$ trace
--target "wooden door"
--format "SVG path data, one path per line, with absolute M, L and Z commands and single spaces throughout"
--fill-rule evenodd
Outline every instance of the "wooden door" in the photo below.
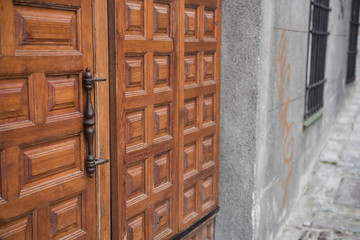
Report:
M 111 121 L 112 225 L 112 232 L 114 239 L 169 239 L 191 226 L 216 208 L 218 203 L 219 154 L 220 43 L 221 0 L 116 0 L 109 2 L 110 104 Z
M 96 225 L 95 180 L 88 178 L 85 167 L 87 144 L 83 132 L 83 114 L 86 100 L 82 82 L 86 67 L 93 67 L 92 19 L 93 13 L 91 1 L 85 0 L 0 0 L 0 174 L 0 239 L 95 239 Z

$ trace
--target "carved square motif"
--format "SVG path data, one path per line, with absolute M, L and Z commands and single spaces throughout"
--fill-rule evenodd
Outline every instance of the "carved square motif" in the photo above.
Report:
M 198 70 L 197 65 L 197 56 L 196 54 L 192 54 L 190 55 L 186 55 L 185 57 L 184 64 L 185 75 L 184 84 L 196 84 L 198 83 L 197 78 L 197 74 Z
M 170 56 L 154 56 L 154 85 L 155 91 L 157 87 L 158 88 L 170 87 Z
M 215 73 L 214 57 L 214 53 L 210 53 L 208 54 L 204 54 L 204 59 L 203 63 L 204 65 L 204 85 L 213 83 L 211 82 L 207 83 L 207 81 L 215 81 L 214 75 Z
M 211 10 L 205 10 L 204 13 L 204 33 L 205 37 L 211 37 L 215 38 L 215 11 Z
M 72 137 L 64 139 L 33 146 L 27 148 L 21 149 L 21 156 L 22 158 L 20 164 L 22 178 L 24 181 L 25 188 L 29 188 L 34 185 L 39 185 L 40 183 L 54 179 L 54 175 L 58 175 L 63 174 L 67 171 L 75 172 L 80 170 L 79 156 L 78 152 L 80 149 L 79 137 Z
M 170 182 L 170 170 L 171 162 L 170 164 L 171 159 L 171 155 L 170 151 L 157 155 L 155 155 L 154 160 L 154 186 L 155 188 Z
M 18 122 L 29 119 L 30 106 L 29 99 L 29 85 L 28 78 L 16 78 L 12 79 L 0 79 L 0 125 L 8 123 Z
M 196 211 L 196 186 L 194 185 L 184 191 L 183 202 L 183 214 L 184 218 L 183 223 L 185 224 L 193 219 L 198 215 Z
M 215 137 L 211 136 L 203 139 L 202 144 L 202 163 L 205 164 L 209 162 L 213 162 L 214 160 L 213 156 L 214 154 L 214 138 Z
M 197 102 L 195 98 L 194 99 L 190 99 L 185 101 L 184 106 L 184 126 L 185 130 L 189 129 L 190 128 L 196 128 L 197 126 Z
M 125 34 L 128 35 L 144 35 L 144 2 L 140 0 L 127 0 L 125 3 Z
M 205 124 L 209 122 L 214 122 L 215 111 L 214 104 L 214 95 L 206 95 L 208 96 L 204 96 L 203 101 L 203 123 Z
M 154 3 L 154 37 L 169 37 L 170 35 L 170 6 L 167 4 Z
M 129 220 L 127 220 L 127 239 L 130 240 L 145 240 L 145 218 L 144 213 L 140 213 L 142 214 L 136 216 Z
M 126 170 L 126 193 L 127 199 L 131 199 L 145 193 L 145 166 L 144 162 L 140 163 L 130 167 Z
M 184 146 L 184 165 L 183 170 L 184 168 L 184 174 L 187 175 L 189 174 L 192 175 L 196 172 L 196 163 L 197 155 L 196 146 L 196 142 L 194 142 Z M 184 178 L 186 178 L 185 176 Z
M 82 200 L 80 195 L 50 206 L 51 226 L 51 236 L 53 237 L 60 238 L 65 237 L 77 231 L 76 236 L 80 236 L 85 234 L 85 231 L 82 230 L 82 225 L 81 221 L 82 217 Z
M 47 86 L 47 90 L 48 116 L 51 116 L 63 114 L 75 112 L 79 112 L 79 75 L 63 75 L 59 76 L 46 76 Z
M 155 106 L 154 109 L 154 132 L 155 142 L 158 140 L 167 140 L 162 138 L 168 135 L 167 139 L 170 137 L 171 133 L 171 126 L 170 122 L 171 116 L 171 111 L 170 104 L 166 104 L 166 105 Z
M 141 144 L 145 144 L 145 109 L 141 109 L 139 110 L 128 112 L 126 114 L 126 132 L 127 148 L 136 146 L 137 145 Z
M 201 232 L 202 230 L 201 236 L 202 234 L 202 239 L 207 240 L 213 240 L 214 230 L 213 232 L 214 228 L 214 220 L 209 221 L 206 225 L 202 227 Z
M 185 38 L 190 38 L 194 39 L 198 38 L 198 10 L 195 8 L 185 8 Z
M 203 180 L 201 187 L 202 187 L 201 191 L 202 193 L 201 197 L 202 207 L 202 211 L 204 211 L 209 208 L 214 204 L 214 193 L 213 176 L 211 176 Z
M 165 232 L 169 232 L 169 234 L 171 230 L 170 229 L 170 199 L 168 199 L 158 204 L 154 207 L 154 234 L 156 239 L 156 236 L 164 233 Z
M 33 216 L 34 215 L 30 214 L 22 217 L 4 224 L 0 226 L 0 239 L 4 240 L 29 239 L 33 239 L 33 226 L 34 228 L 33 220 Z
M 77 12 L 59 9 L 53 9 L 36 7 L 20 6 L 15 6 L 15 25 L 16 29 L 15 33 L 18 40 L 18 44 L 17 48 L 21 50 L 74 50 L 78 49 L 78 38 Z
M 126 91 L 135 91 L 144 90 L 144 57 L 142 56 L 140 57 L 126 57 L 125 60 L 125 66 L 126 70 L 125 74 L 126 84 Z

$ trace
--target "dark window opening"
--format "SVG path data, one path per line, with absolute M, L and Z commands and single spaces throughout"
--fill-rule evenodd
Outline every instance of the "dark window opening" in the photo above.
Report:
M 326 81 L 325 74 L 326 47 L 327 43 L 328 29 L 328 18 L 330 9 L 329 6 L 329 0 L 313 0 L 311 3 L 310 15 L 309 34 L 309 45 L 307 74 L 307 78 L 305 112 L 305 119 L 306 119 L 323 108 L 323 104 L 324 86 Z
M 359 22 L 359 5 L 360 1 L 358 0 L 352 0 L 352 5 L 351 15 L 350 26 L 349 47 L 348 54 L 347 71 L 346 84 L 351 83 L 355 81 L 355 69 L 356 65 L 357 47 L 358 30 Z

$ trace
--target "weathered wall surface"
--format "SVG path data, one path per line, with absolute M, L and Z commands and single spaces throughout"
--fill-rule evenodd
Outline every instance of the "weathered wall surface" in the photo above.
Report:
M 215 239 L 252 239 L 253 234 L 252 221 L 252 215 L 254 184 L 254 165 L 256 157 L 256 124 L 254 120 L 256 116 L 257 94 L 257 79 L 259 78 L 260 30 L 261 23 L 260 19 L 261 7 L 259 0 L 222 0 L 222 62 L 221 110 L 220 161 L 220 214 L 216 220 Z
M 335 120 L 339 109 L 343 106 L 344 100 L 351 92 L 351 86 L 345 86 L 351 0 L 330 0 L 329 31 L 327 49 L 326 68 L 325 103 L 323 116 L 308 128 L 303 129 L 305 97 L 310 1 L 288 0 L 223 0 L 222 39 L 222 73 L 220 167 L 220 215 L 216 221 L 215 238 L 219 240 L 226 239 L 273 239 L 289 215 L 302 188 L 302 180 L 318 156 L 325 139 Z M 281 64 L 289 69 L 282 69 Z
M 271 33 L 268 78 L 258 80 L 260 84 L 267 84 L 267 89 L 258 93 L 267 95 L 266 101 L 258 101 L 258 105 L 266 105 L 266 110 L 258 111 L 259 119 L 263 115 L 266 119 L 266 124 L 262 124 L 258 118 L 258 131 L 266 136 L 263 142 L 258 141 L 258 156 L 256 166 L 255 186 L 254 229 L 254 239 L 271 239 L 275 237 L 280 228 L 287 219 L 302 188 L 302 181 L 311 166 L 317 158 L 319 152 L 323 146 L 324 141 L 336 118 L 338 111 L 343 105 L 344 100 L 351 90 L 351 86 L 345 86 L 345 81 L 347 61 L 348 36 L 350 16 L 351 1 L 346 0 L 330 0 L 330 6 L 332 10 L 329 16 L 329 34 L 327 46 L 326 73 L 327 82 L 325 86 L 324 115 L 308 128 L 303 128 L 304 118 L 305 91 L 307 75 L 307 57 L 310 1 L 284 0 L 273 0 L 272 10 L 266 7 L 265 11 L 273 11 L 271 21 Z

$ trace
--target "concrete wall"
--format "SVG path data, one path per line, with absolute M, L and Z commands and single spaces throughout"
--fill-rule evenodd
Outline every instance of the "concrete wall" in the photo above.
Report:
M 329 20 L 329 28 L 330 34 L 328 38 L 326 65 L 326 76 L 328 80 L 325 87 L 325 113 L 312 125 L 304 130 L 304 113 L 309 20 L 310 1 L 288 0 L 223 0 L 222 41 L 222 75 L 220 164 L 220 215 L 216 220 L 215 239 L 273 239 L 288 217 L 303 187 L 302 183 L 323 145 L 324 141 L 336 118 L 338 111 L 342 106 L 347 95 L 351 94 L 351 86 L 345 86 L 351 0 L 330 0 L 331 10 Z M 290 67 L 290 74 L 286 76 L 288 87 L 281 79 L 281 61 Z M 279 60 L 279 54 L 284 49 L 284 57 Z

